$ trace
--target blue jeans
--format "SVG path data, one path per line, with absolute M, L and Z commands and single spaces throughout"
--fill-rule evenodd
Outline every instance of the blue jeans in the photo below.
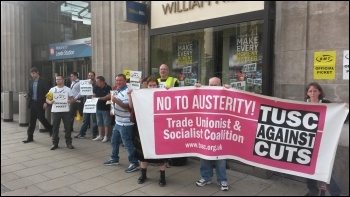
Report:
M 212 160 L 200 159 L 200 171 L 202 178 L 206 180 L 206 181 L 210 181 L 212 179 L 213 175 L 213 164 L 215 161 L 215 168 L 217 177 L 217 181 L 220 183 L 222 181 L 227 181 L 226 172 L 226 160 Z
M 80 130 L 79 133 L 80 136 L 85 136 L 86 134 L 87 128 L 88 130 L 88 126 L 90 123 L 90 116 L 92 116 L 92 125 L 91 123 L 90 128 L 92 128 L 92 132 L 93 136 L 96 136 L 97 134 L 97 129 L 96 118 L 96 114 L 94 113 L 83 113 L 83 122 Z
M 330 184 L 327 184 L 327 189 L 331 196 L 340 196 L 341 194 L 341 190 L 337 184 L 334 177 L 335 177 L 334 171 L 332 171 L 331 179 L 330 180 Z M 319 195 L 319 189 L 317 184 L 317 180 L 311 179 L 306 179 L 307 187 L 309 189 L 309 193 L 313 195 Z
M 139 165 L 138 161 L 135 157 L 135 148 L 132 140 L 133 138 L 133 129 L 134 125 L 127 126 L 123 126 L 116 124 L 115 124 L 112 132 L 111 143 L 112 149 L 112 153 L 110 159 L 110 160 L 115 162 L 119 162 L 119 147 L 122 139 L 124 146 L 126 149 L 128 153 L 128 161 L 129 159 L 130 164 L 133 164 L 137 166 Z

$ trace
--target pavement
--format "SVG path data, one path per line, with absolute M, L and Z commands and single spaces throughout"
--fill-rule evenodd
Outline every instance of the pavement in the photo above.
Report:
M 157 167 L 150 164 L 147 173 L 148 178 L 144 184 L 138 184 L 137 180 L 140 175 L 140 171 L 129 173 L 123 172 L 129 165 L 125 148 L 120 148 L 120 166 L 104 166 L 103 162 L 108 159 L 111 152 L 111 142 L 91 141 L 91 132 L 87 130 L 87 139 L 73 139 L 73 145 L 75 149 L 67 149 L 64 138 L 63 125 L 61 122 L 59 148 L 55 150 L 50 150 L 52 143 L 48 133 L 40 133 L 37 127 L 34 133 L 34 142 L 23 144 L 22 140 L 26 139 L 26 133 L 27 127 L 20 127 L 18 121 L 18 114 L 14 114 L 13 122 L 5 122 L 1 119 L 1 196 L 108 196 L 213 196 L 302 196 L 307 193 L 306 184 L 300 181 L 290 179 L 280 174 L 276 174 L 268 179 L 259 178 L 239 172 L 227 168 L 229 191 L 221 191 L 214 175 L 212 184 L 201 187 L 196 186 L 195 182 L 200 179 L 199 166 L 199 159 L 191 158 L 186 166 L 177 167 L 173 166 L 166 169 L 166 177 L 167 185 L 163 187 L 158 187 L 159 173 Z M 78 134 L 82 121 L 75 121 L 72 137 Z

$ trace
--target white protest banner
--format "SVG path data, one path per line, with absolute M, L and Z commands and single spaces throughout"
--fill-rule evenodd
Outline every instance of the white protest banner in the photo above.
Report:
M 349 50 L 344 50 L 343 55 L 343 79 L 345 80 L 349 80 Z
M 348 111 L 345 104 L 334 103 L 324 104 L 317 104 L 265 96 L 234 89 L 226 89 L 222 87 L 197 87 L 180 87 L 167 90 L 161 89 L 142 89 L 131 93 L 142 144 L 148 144 L 142 148 L 145 158 L 199 157 L 210 160 L 225 159 L 234 159 L 250 165 L 278 172 L 329 182 L 331 174 L 336 150 L 342 127 Z
M 140 82 L 142 78 L 142 71 L 130 71 L 130 79 L 131 89 L 140 89 Z
M 67 93 L 53 93 L 53 98 L 54 102 L 52 106 L 51 112 L 69 112 L 68 95 Z
M 80 80 L 80 95 L 93 95 L 93 88 L 91 82 L 90 84 L 90 80 Z
M 91 99 L 87 99 L 84 105 L 83 112 L 84 113 L 96 113 L 96 105 L 98 101 L 98 98 L 93 98 Z

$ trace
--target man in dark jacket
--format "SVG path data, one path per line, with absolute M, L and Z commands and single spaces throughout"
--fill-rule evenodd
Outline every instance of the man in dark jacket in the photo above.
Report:
M 28 138 L 22 142 L 26 143 L 34 141 L 33 140 L 33 136 L 36 126 L 37 118 L 41 122 L 47 131 L 49 131 L 51 137 L 52 133 L 52 126 L 45 117 L 45 109 L 47 108 L 46 97 L 45 97 L 48 92 L 50 88 L 50 85 L 45 78 L 39 76 L 38 69 L 34 67 L 30 69 L 30 72 L 32 79 L 29 84 L 29 92 L 25 96 L 29 101 L 28 107 L 30 108 L 30 119 L 29 126 L 27 130 L 27 132 Z

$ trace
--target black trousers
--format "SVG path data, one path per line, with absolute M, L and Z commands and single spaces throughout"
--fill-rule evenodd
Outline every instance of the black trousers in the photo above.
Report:
M 33 138 L 34 131 L 36 127 L 37 118 L 39 120 L 45 128 L 47 130 L 52 130 L 52 126 L 49 122 L 45 117 L 45 111 L 43 108 L 43 103 L 35 101 L 36 100 L 31 100 L 30 105 L 30 119 L 29 126 L 27 130 L 28 139 L 29 138 Z
M 65 132 L 65 136 L 66 144 L 72 144 L 72 140 L 70 126 L 70 121 L 69 112 L 54 112 L 53 114 L 52 112 L 53 120 L 53 130 L 52 141 L 54 145 L 58 145 L 59 141 L 59 131 L 61 120 L 63 121 L 63 124 Z

